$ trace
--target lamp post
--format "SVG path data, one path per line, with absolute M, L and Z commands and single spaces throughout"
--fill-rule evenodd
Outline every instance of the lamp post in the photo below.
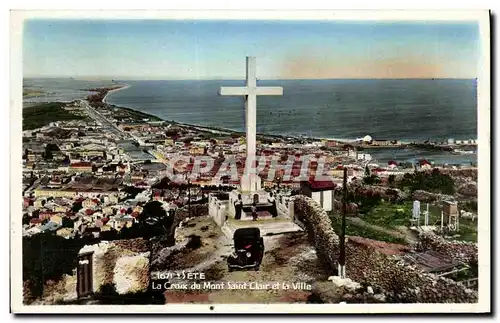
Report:
M 347 207 L 346 203 L 347 197 L 347 168 L 344 167 L 343 182 L 343 190 L 342 213 L 341 229 L 340 236 L 340 247 L 339 264 L 338 273 L 339 277 L 344 278 L 346 277 L 345 268 L 345 241 L 346 221 L 346 217 Z

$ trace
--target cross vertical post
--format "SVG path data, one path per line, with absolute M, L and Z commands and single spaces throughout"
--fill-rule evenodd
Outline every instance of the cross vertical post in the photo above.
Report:
M 219 94 L 225 96 L 244 96 L 245 102 L 246 142 L 246 155 L 245 172 L 244 176 L 241 180 L 242 189 L 246 191 L 253 192 L 260 190 L 260 182 L 257 181 L 257 174 L 251 174 L 249 170 L 253 170 L 253 164 L 256 159 L 256 116 L 257 96 L 262 95 L 283 95 L 283 87 L 257 87 L 256 66 L 256 57 L 246 57 L 246 83 L 244 87 L 221 87 Z

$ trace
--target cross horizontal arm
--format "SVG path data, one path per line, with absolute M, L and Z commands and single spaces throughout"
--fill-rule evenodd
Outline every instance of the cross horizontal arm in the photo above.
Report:
M 219 94 L 225 96 L 234 96 L 255 95 L 259 96 L 264 95 L 283 95 L 283 87 L 221 87 Z
M 238 96 L 247 95 L 249 94 L 248 87 L 221 87 L 220 90 L 219 94 L 224 96 Z
M 283 95 L 283 88 L 281 87 L 259 87 L 255 88 L 255 94 L 260 96 L 263 95 Z

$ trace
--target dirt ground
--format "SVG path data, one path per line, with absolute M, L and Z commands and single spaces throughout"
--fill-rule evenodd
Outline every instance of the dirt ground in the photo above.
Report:
M 264 237 L 265 254 L 259 271 L 250 270 L 229 272 L 226 261 L 227 256 L 234 251 L 232 241 L 226 238 L 209 217 L 191 219 L 178 230 L 178 238 L 194 235 L 200 236 L 202 244 L 199 248 L 178 254 L 173 259 L 169 267 L 173 269 L 204 273 L 206 279 L 197 281 L 201 287 L 194 289 L 170 289 L 164 292 L 167 303 L 220 303 L 224 304 L 233 303 L 305 303 L 310 295 L 312 283 L 318 280 L 326 280 L 331 274 L 318 262 L 314 248 L 308 243 L 306 234 L 302 232 Z M 195 281 L 185 281 L 190 285 Z M 241 289 L 234 289 L 237 285 Z

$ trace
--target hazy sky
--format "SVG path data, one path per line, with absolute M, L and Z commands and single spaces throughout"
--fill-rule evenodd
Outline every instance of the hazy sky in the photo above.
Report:
M 245 56 L 257 56 L 257 71 L 259 79 L 324 78 L 473 78 L 477 76 L 479 53 L 479 38 L 477 23 L 437 22 L 411 22 L 403 23 L 311 21 L 307 22 L 287 21 L 238 21 L 98 20 L 29 20 L 24 25 L 23 57 L 24 77 L 52 77 L 59 76 L 81 78 L 90 77 L 124 79 L 243 79 L 245 71 Z

